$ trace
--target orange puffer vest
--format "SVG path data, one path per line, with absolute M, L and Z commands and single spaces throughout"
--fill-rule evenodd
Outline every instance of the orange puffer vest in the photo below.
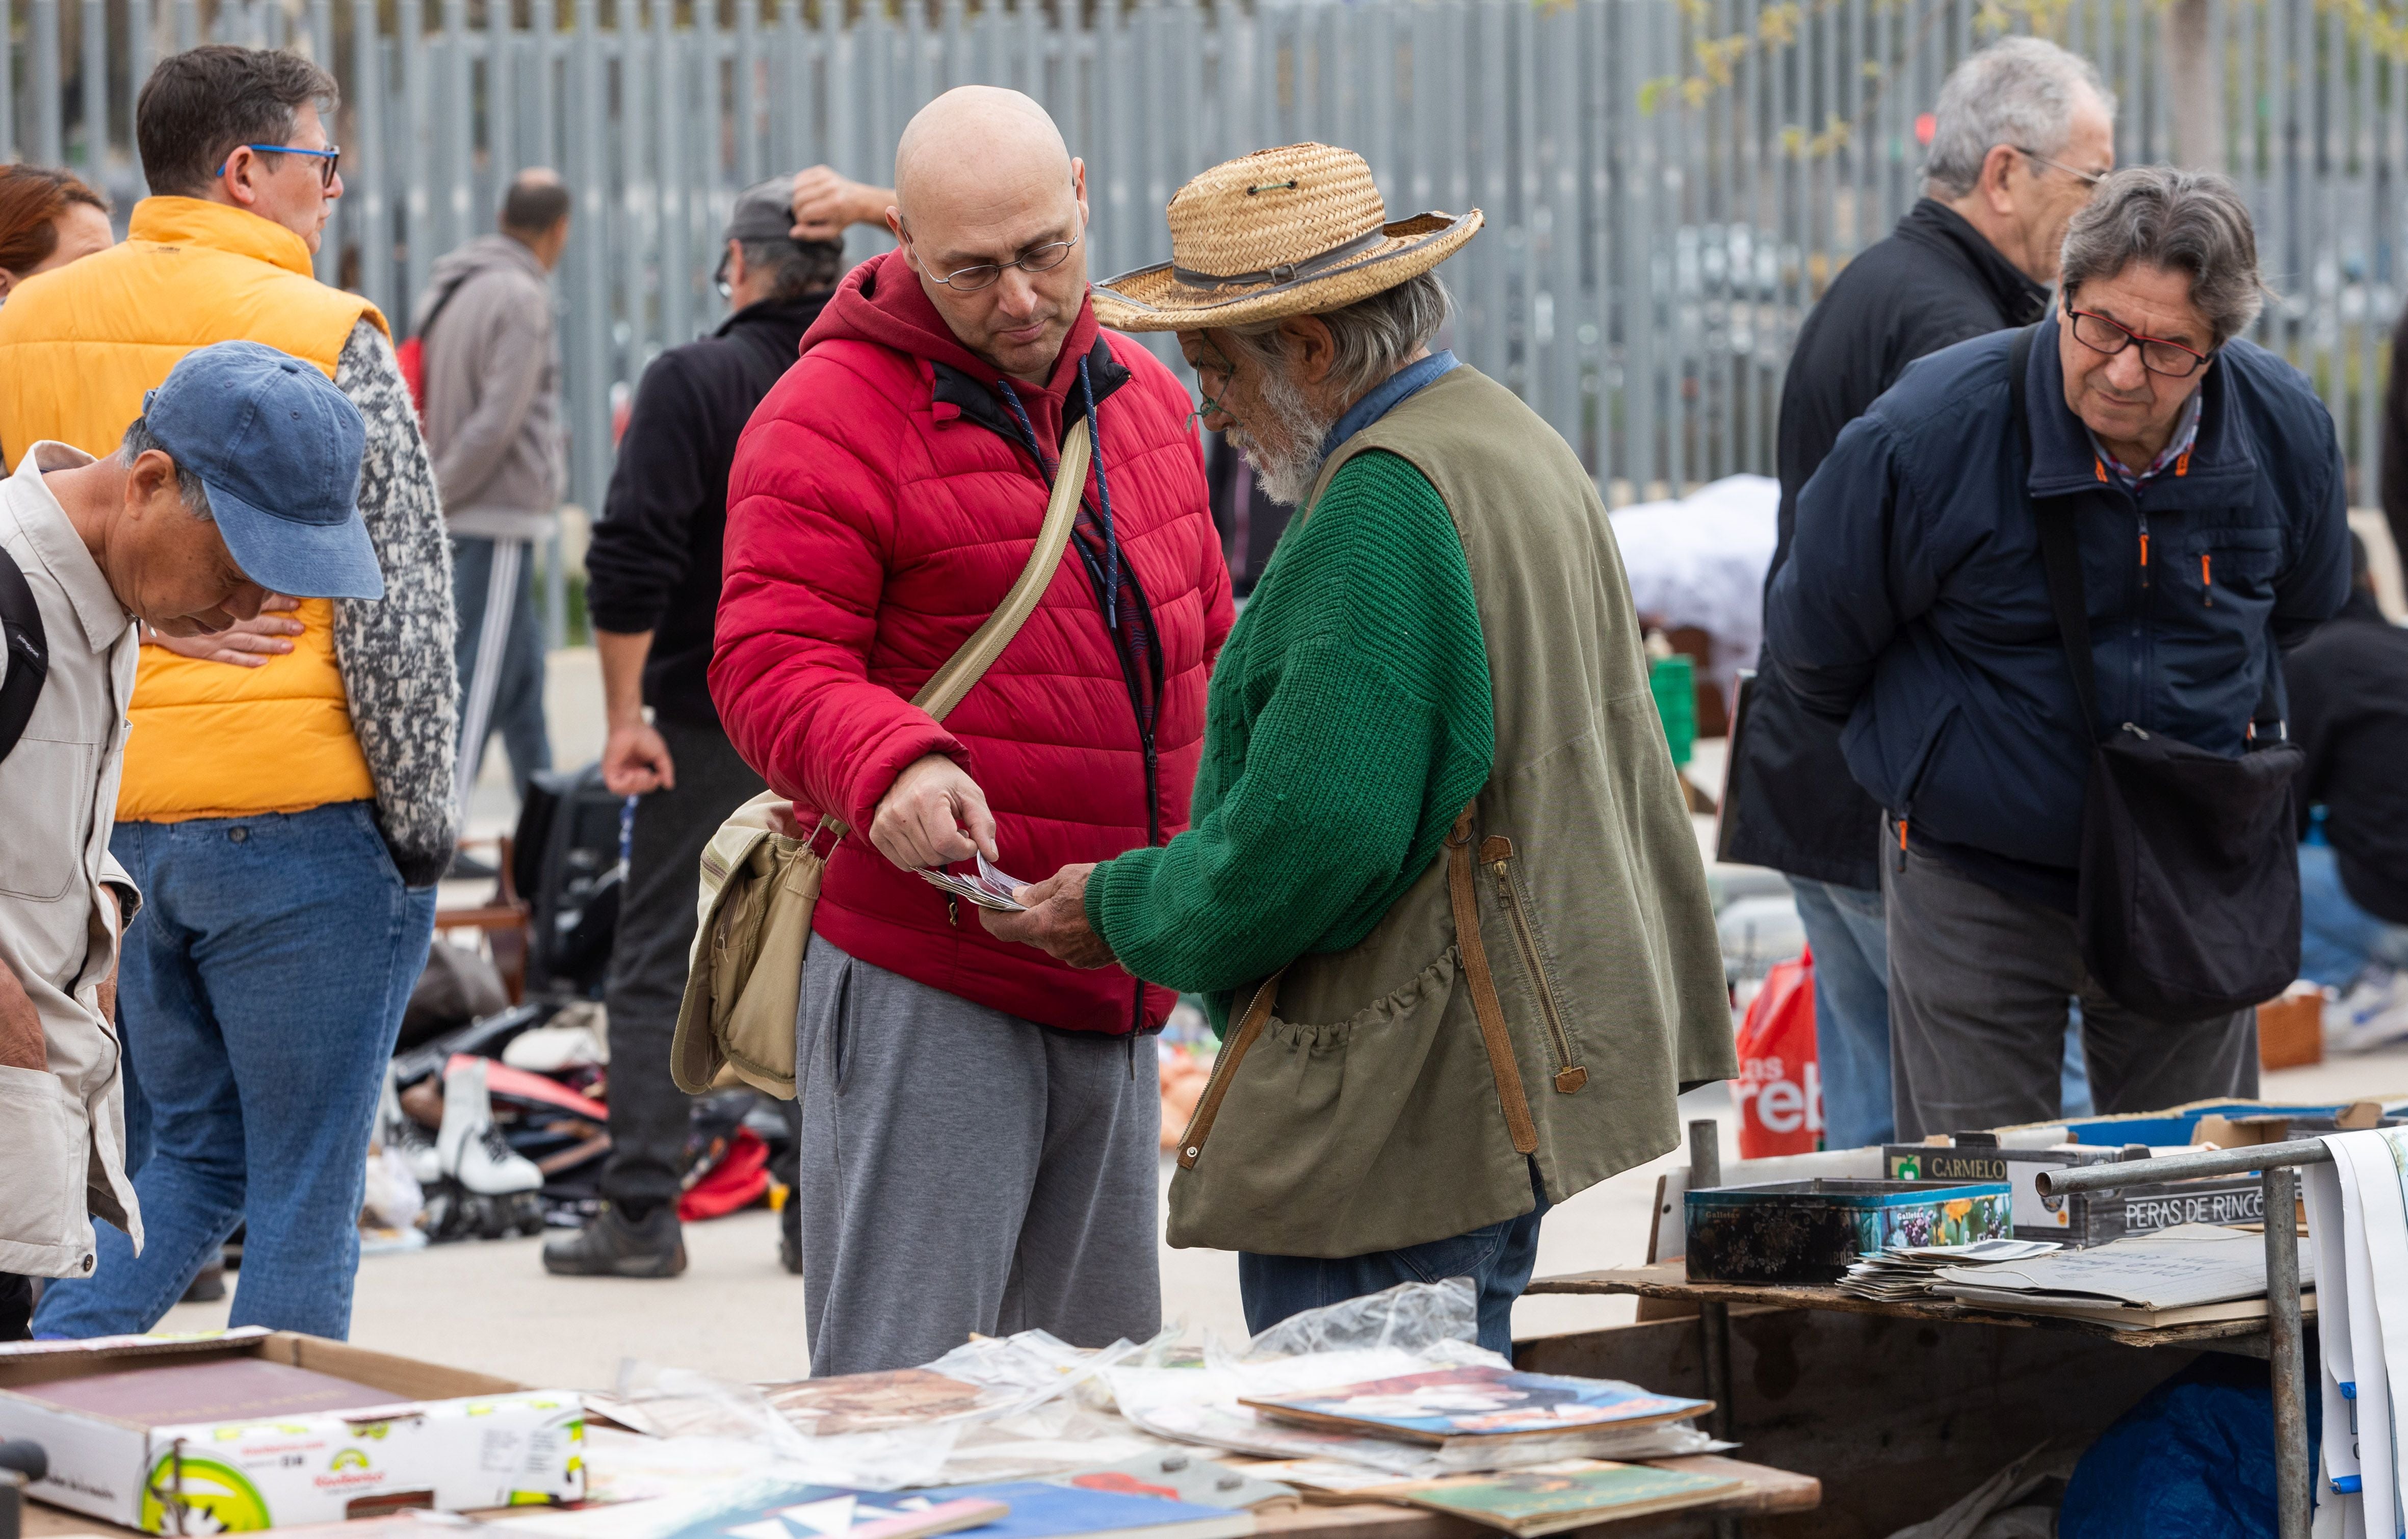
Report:
M 284 226 L 236 208 L 183 197 L 148 197 L 134 208 L 127 242 L 19 285 L 0 309 L 0 444 L 12 465 L 38 440 L 56 439 L 101 456 L 113 452 L 146 398 L 187 352 L 223 339 L 254 339 L 311 362 L 332 378 L 346 340 L 363 316 L 384 329 L 383 316 L 364 298 L 317 282 L 305 241 Z M 163 821 L 298 810 L 374 796 L 374 784 L 354 735 L 334 645 L 332 603 L 317 598 L 302 603 L 294 651 L 254 669 L 180 657 L 154 645 L 142 650 L 118 811 L 119 820 Z

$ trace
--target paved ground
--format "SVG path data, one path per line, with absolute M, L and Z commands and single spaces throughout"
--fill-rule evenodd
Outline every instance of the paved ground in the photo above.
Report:
M 362 1345 L 501 1374 L 550 1387 L 607 1387 L 630 1357 L 759 1381 L 806 1372 L 799 1282 L 779 1268 L 775 1215 L 757 1210 L 687 1229 L 690 1272 L 670 1283 L 554 1278 L 542 1273 L 534 1240 L 465 1244 L 365 1259 L 359 1275 L 352 1338 Z M 1680 1159 L 1670 1157 L 1584 1192 L 1549 1215 L 1541 1231 L 1541 1275 L 1641 1261 L 1656 1175 Z M 1232 1256 L 1226 1253 L 1162 1248 L 1165 1317 L 1228 1337 L 1243 1335 Z M 2390 1093 L 2408 1100 L 2408 1049 L 2268 1076 L 2268 1096 L 2320 1100 Z M 1515 1311 L 1516 1334 L 1526 1336 L 1629 1319 L 1628 1301 L 1531 1298 Z M 1715 1086 L 1684 1099 L 1684 1113 L 1725 1121 L 1725 1158 L 1735 1158 L 1727 1098 Z M 228 1305 L 178 1306 L 160 1329 L 194 1330 L 223 1325 Z
M 690 1272 L 667 1283 L 551 1278 L 540 1270 L 537 1240 L 466 1244 L 365 1259 L 358 1280 L 352 1339 L 365 1346 L 498 1373 L 544 1386 L 603 1387 L 614 1382 L 623 1359 L 637 1358 L 758 1381 L 806 1373 L 799 1282 L 779 1268 L 775 1215 L 759 1210 L 687 1229 Z M 1551 1215 L 1543 1227 L 1538 1268 L 1541 1275 L 1641 1261 L 1656 1175 L 1682 1159 L 1677 1153 L 1585 1191 Z M 1161 1249 L 1166 1317 L 1227 1337 L 1244 1334 L 1232 1258 L 1228 1253 L 1170 1250 Z M 547 693 L 557 762 L 566 767 L 592 761 L 602 743 L 598 670 L 590 649 L 553 654 Z M 2408 1048 L 2268 1076 L 2267 1095 L 2322 1101 L 2374 1094 L 2408 1100 Z M 1516 1334 L 1526 1336 L 1628 1319 L 1629 1301 L 1533 1298 L 1517 1307 Z M 509 827 L 513 803 L 496 745 L 472 804 L 472 830 L 488 834 Z M 1728 1096 L 1715 1086 L 1683 1100 L 1684 1118 L 1714 1116 L 1724 1124 L 1725 1158 L 1737 1158 Z M 198 1330 L 225 1324 L 228 1304 L 175 1308 L 161 1329 Z M 1703 761 L 1694 768 L 1703 784 L 1718 779 Z

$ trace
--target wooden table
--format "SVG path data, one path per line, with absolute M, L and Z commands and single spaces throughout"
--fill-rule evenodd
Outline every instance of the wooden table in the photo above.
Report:
M 1828 1311 L 1919 1320 L 2072 1332 L 2135 1347 L 2189 1347 L 2265 1359 L 2269 1351 L 2266 1321 L 2261 1317 L 2212 1322 L 2152 1330 L 2120 1330 L 2098 1322 L 2069 1317 L 1982 1309 L 1942 1300 L 1874 1301 L 1847 1294 L 1833 1286 L 1705 1283 L 1688 1281 L 1683 1263 L 1677 1261 L 1641 1267 L 1604 1270 L 1534 1280 L 1526 1290 L 1530 1294 L 1628 1295 L 1684 1302 Z
M 1609 1522 L 1572 1532 L 1580 1534 L 1612 1530 L 1615 1539 L 1649 1539 L 1684 1533 L 1710 1514 L 1787 1514 L 1810 1511 L 1820 1503 L 1820 1483 L 1812 1477 L 1731 1459 L 1699 1456 L 1646 1461 L 1664 1468 L 1742 1481 L 1744 1489 L 1721 1503 L 1678 1512 Z M 1380 1502 L 1328 1503 L 1284 1501 L 1257 1511 L 1257 1534 L 1310 1539 L 1492 1539 L 1497 1532 L 1461 1517 L 1407 1504 Z M 64 1539 L 77 1535 L 105 1535 L 111 1539 L 146 1539 L 135 1531 L 40 1503 L 26 1503 L 22 1526 L 23 1539 Z M 526 1516 L 542 1509 L 515 1508 L 471 1516 L 484 1517 Z M 445 1531 L 428 1526 L 426 1539 L 439 1539 Z M 1253 1461 L 1232 1457 L 1225 1461 L 1240 1468 Z

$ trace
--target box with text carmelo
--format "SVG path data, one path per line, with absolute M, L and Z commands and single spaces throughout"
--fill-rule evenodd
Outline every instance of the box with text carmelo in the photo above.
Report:
M 575 1391 L 529 1391 L 495 1376 L 424 1363 L 317 1338 L 250 1329 L 193 1337 L 121 1337 L 0 1345 L 0 1438 L 29 1438 L 46 1447 L 50 1474 L 28 1490 L 35 1499 L 150 1533 L 204 1533 L 338 1521 L 415 1507 L 457 1511 L 578 1500 L 584 1493 L 583 1412 Z

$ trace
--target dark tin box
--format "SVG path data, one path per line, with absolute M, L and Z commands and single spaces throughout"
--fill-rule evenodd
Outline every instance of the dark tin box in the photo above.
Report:
M 1818 1178 L 1813 1180 L 1691 1190 L 1685 1198 L 1687 1278 L 1695 1282 L 1828 1284 L 1837 1281 L 1858 1257 L 1889 1247 L 1966 1244 L 2011 1235 L 2012 1194 L 2006 1182 L 1951 1182 Z

